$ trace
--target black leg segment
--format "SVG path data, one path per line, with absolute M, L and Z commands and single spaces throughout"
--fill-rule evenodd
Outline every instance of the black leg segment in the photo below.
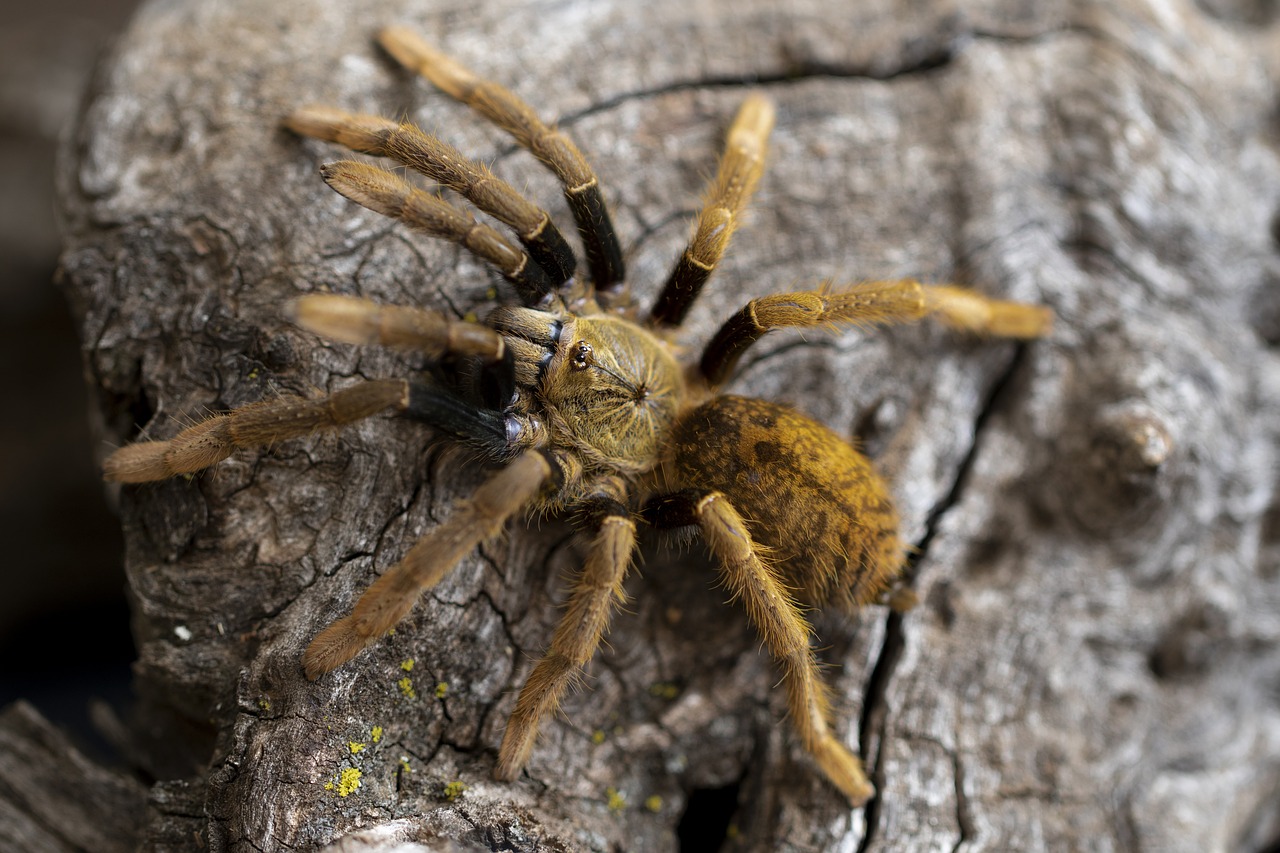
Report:
M 712 386 L 720 385 L 728 378 L 744 352 L 771 329 L 758 323 L 754 310 L 753 302 L 736 313 L 725 322 L 705 348 L 699 364 L 700 372 Z
M 582 239 L 593 284 L 598 290 L 607 291 L 615 290 L 625 280 L 625 264 L 618 238 L 598 183 L 594 182 L 583 187 L 566 189 L 565 197 L 575 218 Z
M 501 458 L 509 453 L 506 417 L 501 412 L 486 410 L 466 402 L 444 389 L 423 383 L 411 382 L 409 392 L 409 403 L 402 413 L 403 417 L 427 424 L 463 443 L 484 451 L 493 458 Z
M 714 268 L 702 265 L 686 251 L 681 257 L 671 274 L 651 311 L 650 318 L 655 325 L 673 327 L 681 324 L 709 278 Z
M 697 525 L 699 520 L 697 507 L 699 503 L 709 492 L 704 489 L 685 489 L 654 496 L 647 501 L 641 511 L 641 516 L 656 529 L 663 530 L 677 529 Z
M 630 518 L 631 514 L 623 504 L 613 498 L 602 496 L 598 496 L 585 499 L 574 506 L 574 518 L 576 526 L 583 530 L 598 531 L 608 518 Z

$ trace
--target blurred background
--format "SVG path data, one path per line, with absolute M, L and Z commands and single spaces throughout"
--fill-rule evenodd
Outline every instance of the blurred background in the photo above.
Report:
M 0 552 L 4 555 L 0 596 L 0 707 L 24 697 L 94 752 L 102 750 L 88 723 L 88 704 L 97 697 L 119 708 L 127 703 L 132 652 L 118 522 L 105 503 L 87 418 L 88 399 L 82 377 L 79 342 L 61 294 L 53 282 L 60 246 L 54 210 L 54 173 L 59 137 L 74 115 L 92 71 L 128 20 L 139 0 L 45 0 L 39 4 L 0 0 L 0 197 L 0 383 Z

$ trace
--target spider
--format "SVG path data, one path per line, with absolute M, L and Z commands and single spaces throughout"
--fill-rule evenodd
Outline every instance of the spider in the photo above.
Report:
M 647 315 L 632 309 L 623 291 L 624 259 L 596 176 L 572 141 L 505 88 L 481 78 L 404 28 L 392 26 L 377 36 L 386 53 L 512 136 L 558 177 L 585 250 L 586 275 L 578 275 L 576 254 L 548 214 L 478 163 L 410 124 L 323 107 L 300 108 L 283 122 L 292 131 L 410 167 L 464 198 L 509 229 L 515 238 L 379 166 L 347 160 L 321 166 L 322 178 L 342 196 L 421 232 L 459 244 L 511 282 L 521 304 L 499 306 L 482 325 L 418 307 L 386 306 L 341 295 L 302 295 L 291 309 L 297 325 L 336 341 L 413 349 L 441 365 L 444 378 L 368 379 L 318 398 L 285 397 L 258 402 L 206 419 L 166 440 L 136 442 L 118 449 L 103 463 L 106 480 L 139 483 L 200 471 L 242 449 L 267 445 L 392 411 L 484 453 L 496 470 L 367 589 L 351 611 L 317 634 L 303 655 L 304 674 L 313 681 L 347 662 L 397 624 L 452 567 L 521 511 L 566 515 L 590 542 L 551 644 L 522 687 L 500 746 L 495 777 L 514 781 L 531 755 L 538 728 L 596 652 L 623 592 L 640 525 L 699 531 L 733 600 L 739 601 L 782 671 L 791 721 L 824 776 L 857 807 L 875 793 L 857 758 L 831 731 L 829 693 L 820 674 L 803 608 L 833 605 L 850 611 L 881 596 L 900 573 L 905 553 L 889 492 L 867 458 L 830 429 L 781 404 L 719 393 L 745 351 L 770 330 L 912 322 L 931 314 L 964 331 L 1028 339 L 1046 334 L 1052 317 L 1044 307 L 996 300 L 952 286 L 927 286 L 912 280 L 873 281 L 756 298 L 727 320 L 692 363 L 682 365 L 671 339 L 723 256 L 762 172 L 775 107 L 760 94 L 748 96 L 731 124 L 724 153 L 684 251 Z

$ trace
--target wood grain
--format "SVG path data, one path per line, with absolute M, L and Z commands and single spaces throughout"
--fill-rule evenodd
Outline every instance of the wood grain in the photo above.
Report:
M 679 253 L 727 124 L 747 91 L 764 90 L 779 106 L 769 165 L 746 223 L 686 325 L 693 344 L 751 297 L 821 282 L 908 276 L 969 284 L 997 297 L 1044 302 L 1058 314 L 1052 338 L 1027 344 L 974 341 L 937 327 L 770 338 L 750 353 L 730 390 L 790 403 L 868 448 L 891 483 L 916 560 L 920 607 L 901 617 L 870 607 L 855 621 L 821 617 L 822 655 L 837 686 L 837 734 L 860 751 L 881 793 L 865 810 L 850 812 L 794 743 L 772 666 L 700 553 L 652 544 L 586 687 L 546 729 L 519 783 L 490 781 L 496 748 L 517 687 L 548 640 L 566 593 L 561 578 L 583 558 L 560 523 L 515 531 L 462 563 L 389 639 L 318 683 L 305 682 L 299 660 L 308 640 L 480 481 L 414 425 L 386 419 L 226 461 L 213 474 L 120 492 L 138 644 L 137 687 L 152 736 L 136 758 L 162 781 L 154 797 L 201 802 L 201 809 L 152 807 L 139 843 L 197 835 L 213 850 L 376 849 L 671 850 L 691 791 L 738 785 L 733 850 L 1255 850 L 1277 836 L 1280 759 L 1280 516 L 1276 496 L 1279 319 L 1280 20 L 1268 4 L 923 0 L 918 3 L 742 0 L 445 4 L 408 0 L 251 2 L 155 2 L 144 9 L 95 81 L 61 161 L 64 285 L 82 326 L 87 369 L 106 441 L 169 436 L 195 416 L 279 393 L 338 388 L 349 378 L 407 375 L 416 361 L 379 349 L 324 344 L 284 322 L 282 307 L 298 294 L 329 290 L 391 302 L 484 311 L 491 279 L 455 247 L 416 238 L 330 193 L 316 173 L 337 151 L 280 130 L 281 116 L 307 102 L 412 119 L 477 158 L 569 223 L 553 179 L 475 117 L 396 68 L 372 44 L 378 26 L 401 22 L 516 92 L 570 132 L 599 174 L 628 254 L 631 288 L 647 306 Z M 442 792 L 454 780 L 469 786 L 452 802 Z

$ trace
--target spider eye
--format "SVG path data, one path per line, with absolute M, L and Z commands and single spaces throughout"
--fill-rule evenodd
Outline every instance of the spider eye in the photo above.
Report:
M 574 369 L 581 370 L 588 368 L 594 363 L 593 349 L 591 345 L 585 341 L 579 341 L 576 346 L 575 353 L 571 360 L 571 365 Z

